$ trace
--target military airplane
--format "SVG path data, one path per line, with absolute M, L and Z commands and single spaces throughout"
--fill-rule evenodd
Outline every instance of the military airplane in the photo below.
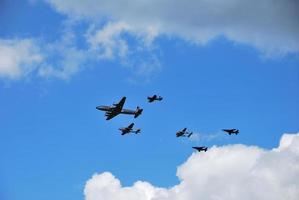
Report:
M 115 103 L 111 106 L 97 106 L 96 109 L 107 112 L 105 114 L 106 118 L 107 116 L 106 120 L 109 120 L 120 114 L 123 114 L 134 115 L 134 118 L 136 118 L 141 114 L 142 114 L 143 109 L 142 109 L 137 106 L 136 110 L 123 109 L 124 104 L 126 100 L 126 97 L 124 97 L 118 102 L 120 103 Z
M 131 123 L 130 125 L 126 127 L 120 128 L 118 129 L 123 133 L 120 135 L 124 135 L 129 133 L 133 133 L 137 134 L 140 133 L 141 130 L 139 129 L 133 130 L 134 123 Z
M 205 151 L 206 152 L 208 148 L 209 147 L 205 147 L 204 146 L 200 147 L 192 147 L 192 148 L 197 150 L 198 152 Z
M 229 134 L 230 136 L 232 134 L 236 134 L 236 136 L 239 132 L 239 130 L 237 129 L 223 129 L 221 130 Z
M 147 97 L 149 103 L 151 103 L 155 101 L 160 101 L 164 98 L 163 97 L 155 95 L 154 95 L 150 97 Z
M 176 133 L 176 137 L 189 137 L 194 133 L 192 132 L 187 132 L 187 128 L 182 129 L 184 130 L 179 131 Z

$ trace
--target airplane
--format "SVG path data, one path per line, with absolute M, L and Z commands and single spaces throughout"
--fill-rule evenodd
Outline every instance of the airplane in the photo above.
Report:
M 197 150 L 198 152 L 205 151 L 206 152 L 208 148 L 209 147 L 205 147 L 204 146 L 200 147 L 192 147 L 192 148 Z
M 126 100 L 126 97 L 124 97 L 118 102 L 120 103 L 115 103 L 111 106 L 97 106 L 96 109 L 98 110 L 105 111 L 106 120 L 109 120 L 120 114 L 123 114 L 134 115 L 134 118 L 136 118 L 141 114 L 142 114 L 143 109 L 142 109 L 137 106 L 136 110 L 123 109 L 124 104 Z
M 237 129 L 223 129 L 221 130 L 229 134 L 230 136 L 232 134 L 236 134 L 236 136 L 239 132 L 239 130 Z
M 141 130 L 139 129 L 133 130 L 134 123 L 131 123 L 130 125 L 126 127 L 120 128 L 118 129 L 123 133 L 120 135 L 124 135 L 129 133 L 133 133 L 137 134 L 141 132 Z
M 189 138 L 193 133 L 194 132 L 189 132 L 185 131 L 188 129 L 186 128 L 182 129 L 184 130 L 179 131 L 176 133 L 176 137 L 188 137 Z
M 149 103 L 151 103 L 155 101 L 160 101 L 164 98 L 163 97 L 155 95 L 154 95 L 150 97 L 147 97 Z

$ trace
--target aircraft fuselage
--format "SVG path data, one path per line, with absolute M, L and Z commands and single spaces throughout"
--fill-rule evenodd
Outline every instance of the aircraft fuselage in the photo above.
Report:
M 110 106 L 97 106 L 96 109 L 103 111 L 111 111 L 113 108 Z
M 184 135 L 186 133 L 182 131 L 180 131 L 176 133 L 176 137 L 180 137 Z

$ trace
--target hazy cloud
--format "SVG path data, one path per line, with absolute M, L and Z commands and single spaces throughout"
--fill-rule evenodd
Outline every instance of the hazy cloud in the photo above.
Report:
M 254 0 L 250 1 L 244 0 L 188 0 L 184 1 L 162 0 L 153 0 L 149 1 L 131 0 L 116 1 L 110 0 L 88 0 L 84 1 L 62 0 L 47 0 L 58 12 L 63 13 L 74 19 L 88 19 L 92 21 L 98 21 L 102 19 L 107 19 L 110 21 L 120 21 L 126 23 L 137 32 L 142 32 L 147 31 L 153 37 L 163 34 L 168 35 L 174 35 L 198 44 L 205 44 L 218 36 L 224 36 L 232 41 L 249 45 L 258 49 L 267 55 L 282 55 L 299 51 L 299 2 L 296 0 Z
M 0 78 L 3 77 L 7 79 L 18 79 L 34 75 L 47 78 L 52 77 L 63 79 L 68 79 L 81 70 L 87 68 L 87 62 L 100 62 L 105 60 L 116 61 L 125 67 L 132 70 L 133 74 L 145 78 L 160 69 L 160 63 L 157 55 L 152 53 L 154 48 L 151 42 L 151 36 L 142 31 L 138 33 L 127 24 L 119 21 L 114 23 L 108 23 L 100 27 L 96 25 L 90 24 L 88 29 L 85 30 L 85 34 L 80 35 L 74 31 L 74 24 L 65 23 L 64 30 L 61 30 L 61 37 L 53 41 L 45 41 L 37 38 L 31 39 L 26 38 L 20 39 L 12 39 L 0 40 Z M 122 37 L 126 34 L 134 34 L 134 44 L 128 45 L 128 41 Z M 78 45 L 78 40 L 83 41 L 84 45 Z
M 7 79 L 18 79 L 32 73 L 35 70 L 40 66 L 44 59 L 43 55 L 42 55 L 41 51 L 35 41 L 31 39 L 0 39 L 0 77 Z
M 160 70 L 161 66 L 159 50 L 155 44 L 155 39 L 162 35 L 169 37 L 178 37 L 186 41 L 201 45 L 208 43 L 219 36 L 223 36 L 234 42 L 249 45 L 256 48 L 268 56 L 285 55 L 289 53 L 299 53 L 299 2 L 295 0 L 255 0 L 251 1 L 243 0 L 209 0 L 188 0 L 184 1 L 160 0 L 145 1 L 133 0 L 114 1 L 110 0 L 88 0 L 84 1 L 74 0 L 46 0 L 55 10 L 68 16 L 65 30 L 60 32 L 62 36 L 54 41 L 43 41 L 38 38 L 26 38 L 0 39 L 0 78 L 17 79 L 33 74 L 44 77 L 55 77 L 66 79 L 88 66 L 86 62 L 99 62 L 103 60 L 115 61 L 132 70 L 135 75 L 143 77 L 149 76 Z M 87 28 L 76 34 L 76 23 L 79 21 L 86 23 Z
M 196 199 L 219 200 L 238 200 L 242 199 L 247 200 L 298 200 L 299 194 L 299 134 L 284 134 L 281 139 L 279 147 L 271 150 L 267 150 L 254 146 L 247 146 L 239 144 L 219 147 L 215 146 L 204 153 L 194 153 L 189 157 L 185 163 L 178 167 L 177 173 L 180 183 L 170 188 L 158 188 L 147 182 L 137 181 L 133 186 L 123 187 L 118 179 L 108 172 L 100 174 L 96 174 L 86 183 L 84 192 L 85 196 L 85 200 L 112 200 L 119 199 L 142 200 L 192 200 Z
M 226 136 L 221 132 L 209 133 L 195 132 L 191 135 L 190 139 L 191 141 L 200 142 L 211 142 L 213 140 L 217 140 L 222 139 Z

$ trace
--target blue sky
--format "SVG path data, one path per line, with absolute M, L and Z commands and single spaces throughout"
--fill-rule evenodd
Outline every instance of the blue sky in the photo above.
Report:
M 102 45 L 100 50 L 89 50 L 87 39 L 90 29 L 92 34 L 105 29 L 106 25 L 115 23 L 104 17 L 94 23 L 94 17 L 73 19 L 74 14 L 58 6 L 59 1 L 53 3 L 38 1 L 2 1 L 0 7 L 0 54 L 6 55 L 4 51 L 11 45 L 14 53 L 20 49 L 18 43 L 28 38 L 31 44 L 25 45 L 25 49 L 33 47 L 29 52 L 24 51 L 27 57 L 36 54 L 30 61 L 23 61 L 10 65 L 21 69 L 20 74 L 9 73 L 10 67 L 0 70 L 0 164 L 0 198 L 12 200 L 28 199 L 35 200 L 70 199 L 75 200 L 84 199 L 83 192 L 85 183 L 94 173 L 111 172 L 120 179 L 125 186 L 133 184 L 136 180 L 144 180 L 161 187 L 171 187 L 180 181 L 175 177 L 177 166 L 184 162 L 193 151 L 191 147 L 195 145 L 217 146 L 239 143 L 269 149 L 276 147 L 282 134 L 299 132 L 299 63 L 297 47 L 286 49 L 280 45 L 268 47 L 264 44 L 251 44 L 251 40 L 240 39 L 221 33 L 210 39 L 193 39 L 192 35 L 176 32 L 176 27 L 158 31 L 153 40 L 146 44 L 147 33 L 140 33 L 139 27 L 129 28 L 121 26 L 122 31 L 114 37 L 116 46 L 111 47 L 112 57 L 104 53 L 111 45 L 100 41 L 95 44 Z M 130 116 L 119 116 L 106 122 L 103 113 L 96 110 L 95 106 L 116 103 L 123 96 L 127 96 L 125 107 L 135 109 L 137 105 L 145 109 L 140 118 L 134 119 Z M 121 136 L 117 128 L 127 125 L 132 122 L 142 129 L 142 134 Z M 175 138 L 175 131 L 187 127 L 203 137 L 202 139 Z M 147 104 L 146 96 L 158 93 L 164 97 L 163 101 L 153 104 Z M 237 136 L 226 136 L 219 131 L 223 128 L 239 128 L 241 133 Z M 68 57 L 61 54 L 75 49 L 76 52 Z M 284 48 L 278 55 L 271 50 L 279 51 L 279 47 Z M 63 71 L 64 64 L 70 66 L 69 70 Z M 75 63 L 71 63 L 73 55 L 77 55 Z M 217 135 L 215 139 L 207 139 L 213 135 Z M 21 71 L 28 66 L 30 70 Z M 269 30 L 274 35 L 276 30 Z

